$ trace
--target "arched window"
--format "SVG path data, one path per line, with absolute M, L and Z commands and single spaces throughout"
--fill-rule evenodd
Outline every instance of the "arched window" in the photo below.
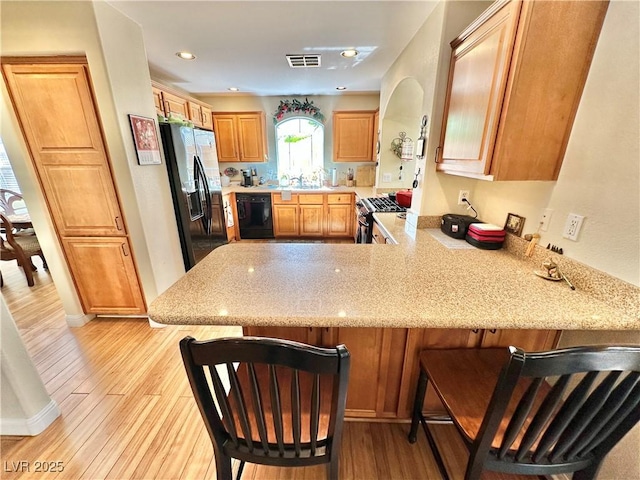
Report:
M 309 181 L 320 178 L 319 171 L 324 168 L 324 128 L 323 124 L 311 118 L 302 116 L 288 118 L 278 123 L 275 128 L 278 178 L 286 175 L 290 178 L 303 176 Z

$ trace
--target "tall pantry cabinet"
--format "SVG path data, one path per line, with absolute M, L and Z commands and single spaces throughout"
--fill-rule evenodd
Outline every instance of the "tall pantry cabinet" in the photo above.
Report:
M 12 102 L 33 161 L 43 193 L 85 313 L 106 314 L 138 314 L 147 311 L 113 177 L 85 57 L 3 57 L 2 68 Z

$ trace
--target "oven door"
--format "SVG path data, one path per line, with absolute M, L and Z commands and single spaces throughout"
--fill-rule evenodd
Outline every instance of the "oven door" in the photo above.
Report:
M 361 210 L 358 210 L 356 216 L 356 229 L 354 237 L 355 243 L 360 244 L 372 243 L 372 233 L 371 229 L 372 221 L 372 215 L 366 214 Z

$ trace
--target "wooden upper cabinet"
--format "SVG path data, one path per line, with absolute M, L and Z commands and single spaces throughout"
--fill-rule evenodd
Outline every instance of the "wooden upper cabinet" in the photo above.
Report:
M 337 111 L 333 113 L 333 158 L 335 162 L 363 162 L 375 160 L 373 142 L 374 137 L 375 111 Z
M 437 171 L 492 180 L 557 180 L 575 115 L 608 4 L 608 1 L 562 2 L 500 0 L 493 5 L 452 43 L 452 53 L 437 167 Z
M 374 120 L 372 144 L 372 161 L 377 162 L 380 149 L 380 138 L 379 117 L 379 110 L 376 110 L 374 116 Z
M 167 117 L 172 116 L 191 121 L 196 127 L 209 130 L 213 129 L 212 113 L 210 108 L 206 104 L 186 96 L 177 92 L 152 80 L 152 92 L 157 115 Z
M 237 136 L 235 125 L 235 117 L 232 115 L 218 114 L 213 113 L 214 130 L 216 137 L 216 146 L 219 162 L 235 162 L 239 161 L 238 145 Z
M 117 236 L 126 234 L 124 225 L 94 104 L 86 67 L 80 64 L 40 64 L 4 64 L 3 68 L 11 94 L 37 169 L 54 222 L 60 236 Z
M 208 130 L 213 130 L 213 126 L 212 113 L 211 109 L 203 105 L 201 105 L 201 112 L 202 118 L 201 127 Z
M 212 115 L 211 109 L 201 104 L 191 101 L 187 101 L 188 108 L 190 121 L 197 127 L 209 130 L 213 130 Z
M 162 94 L 162 90 L 156 87 L 152 86 L 152 91 L 154 102 L 154 103 L 156 110 L 156 114 L 164 117 L 165 115 L 164 107 L 163 103 Z
M 187 104 L 188 108 L 189 118 L 194 125 L 201 128 L 203 120 L 202 113 L 202 108 L 200 104 L 194 102 L 188 101 Z
M 266 162 L 266 140 L 264 112 L 213 112 L 213 128 L 216 135 L 216 143 L 219 162 Z
M 163 91 L 162 94 L 165 113 L 166 117 L 171 116 L 180 118 L 184 120 L 188 120 L 190 118 L 189 114 L 188 101 L 181 97 L 165 91 Z

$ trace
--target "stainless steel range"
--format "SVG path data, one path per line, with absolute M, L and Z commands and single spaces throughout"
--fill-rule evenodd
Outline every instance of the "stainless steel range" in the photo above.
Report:
M 373 197 L 363 199 L 362 202 L 371 212 L 385 212 L 383 213 L 392 212 L 406 212 L 407 208 L 401 206 L 394 201 L 387 197 Z
M 373 225 L 374 221 L 373 216 L 374 212 L 385 213 L 399 213 L 406 212 L 406 208 L 399 205 L 394 201 L 387 197 L 374 197 L 370 198 L 365 198 L 356 204 L 356 210 L 358 222 L 355 239 L 356 243 L 372 243 L 373 230 Z

